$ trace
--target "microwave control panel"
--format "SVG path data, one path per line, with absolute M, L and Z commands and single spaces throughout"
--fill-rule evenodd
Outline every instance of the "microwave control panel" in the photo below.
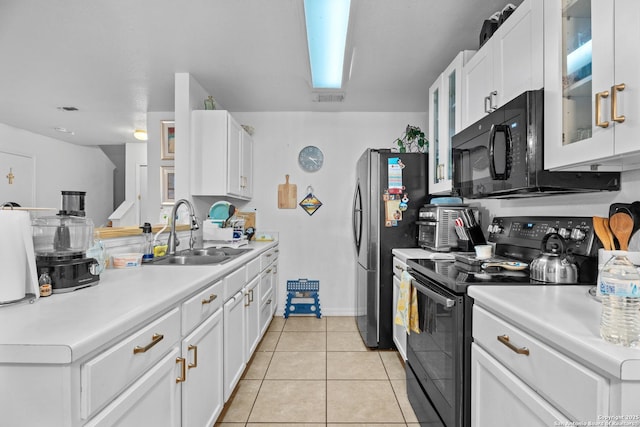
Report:
M 542 242 L 546 235 L 556 232 L 564 241 L 566 249 L 577 255 L 589 256 L 593 248 L 595 234 L 591 217 L 542 217 L 495 217 L 492 222 L 487 228 L 489 235 L 489 241 L 498 244 L 535 248 L 541 248 Z

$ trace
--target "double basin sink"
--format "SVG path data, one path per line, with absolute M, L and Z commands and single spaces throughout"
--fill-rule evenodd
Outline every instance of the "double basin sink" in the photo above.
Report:
M 202 265 L 221 264 L 229 261 L 253 249 L 251 248 L 215 248 L 194 249 L 188 249 L 176 252 L 176 255 L 168 255 L 164 257 L 156 259 L 152 262 L 152 265 Z

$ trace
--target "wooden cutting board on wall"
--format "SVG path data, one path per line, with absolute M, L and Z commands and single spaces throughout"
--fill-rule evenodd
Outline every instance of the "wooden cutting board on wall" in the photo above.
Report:
M 297 206 L 297 185 L 289 183 L 289 176 L 288 173 L 285 177 L 286 183 L 278 185 L 278 209 L 295 209 Z

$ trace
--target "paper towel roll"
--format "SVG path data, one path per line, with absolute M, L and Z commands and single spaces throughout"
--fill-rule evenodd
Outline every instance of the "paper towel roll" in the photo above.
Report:
M 26 292 L 38 294 L 37 275 L 29 212 L 23 211 L 0 210 L 0 247 L 0 304 L 19 300 L 25 297 Z

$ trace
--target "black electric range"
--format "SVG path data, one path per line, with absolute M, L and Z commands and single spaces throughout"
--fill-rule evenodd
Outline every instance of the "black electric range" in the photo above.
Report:
M 512 271 L 497 267 L 483 268 L 482 263 L 505 261 L 516 261 L 528 264 L 542 252 L 542 240 L 549 233 L 558 233 L 563 237 L 579 268 L 578 284 L 594 284 L 597 276 L 597 244 L 591 217 L 496 217 L 488 227 L 488 242 L 495 245 L 495 258 L 487 260 L 477 260 L 474 253 L 455 253 L 455 260 L 408 259 L 407 264 L 413 287 L 417 290 L 417 305 L 419 334 L 412 333 L 407 336 L 407 391 L 409 399 L 421 425 L 449 427 L 470 427 L 472 315 L 473 300 L 467 295 L 467 286 L 486 285 L 520 286 L 525 285 L 548 285 L 529 278 L 529 270 Z

